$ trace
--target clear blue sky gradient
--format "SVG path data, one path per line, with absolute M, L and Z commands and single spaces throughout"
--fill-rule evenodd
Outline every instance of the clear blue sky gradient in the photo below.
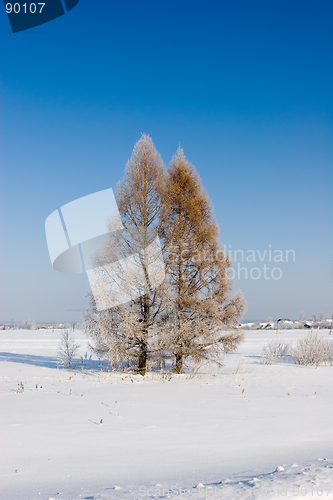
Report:
M 283 273 L 281 279 L 234 279 L 234 290 L 241 289 L 249 303 L 245 318 L 297 317 L 302 309 L 309 316 L 322 310 L 327 316 L 333 313 L 333 29 L 333 2 L 317 0 L 166 1 L 128 0 L 121 2 L 82 0 L 71 12 L 47 24 L 25 32 L 12 34 L 4 7 L 0 7 L 0 130 L 1 198 L 1 321 L 31 319 L 47 321 L 80 320 L 80 314 L 67 309 L 85 309 L 88 283 L 85 275 L 60 274 L 52 269 L 46 245 L 44 223 L 49 214 L 62 205 L 82 196 L 111 187 L 115 188 L 141 132 L 149 133 L 167 165 L 180 142 L 189 160 L 194 164 L 212 201 L 221 232 L 221 242 L 234 249 L 263 251 L 267 249 L 295 250 L 296 262 L 265 264 L 269 267 L 280 267 Z M 252 267 L 262 268 L 264 263 L 246 263 L 249 272 Z

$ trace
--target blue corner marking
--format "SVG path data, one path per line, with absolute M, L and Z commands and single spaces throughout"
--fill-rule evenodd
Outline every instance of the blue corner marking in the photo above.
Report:
M 67 12 L 74 8 L 79 2 L 79 0 L 64 0 L 65 2 L 66 7 L 67 11 Z
M 13 33 L 15 33 L 36 27 L 37 26 L 47 23 L 65 14 L 65 11 L 61 0 L 43 0 L 43 2 L 27 0 L 4 0 L 5 7 Z M 67 11 L 72 10 L 79 2 L 79 0 L 64 0 Z

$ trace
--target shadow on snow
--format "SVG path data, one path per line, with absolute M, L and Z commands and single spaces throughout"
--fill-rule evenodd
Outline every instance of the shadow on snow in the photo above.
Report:
M 61 363 L 57 357 L 41 356 L 14 353 L 6 352 L 0 352 L 0 361 L 7 361 L 17 363 L 27 364 L 42 367 L 55 369 L 60 368 L 66 369 Z M 82 368 L 86 370 L 98 370 L 102 369 L 107 372 L 108 368 L 108 365 L 106 361 L 98 360 L 91 360 L 82 358 L 84 360 L 78 359 L 73 359 L 71 365 L 71 370 L 80 369 Z

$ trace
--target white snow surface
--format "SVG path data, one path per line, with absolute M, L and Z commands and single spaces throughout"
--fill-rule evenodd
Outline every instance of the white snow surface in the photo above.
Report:
M 69 500 L 87 499 L 202 498 L 275 499 L 283 497 L 333 498 L 333 366 L 295 366 L 289 356 L 276 365 L 262 365 L 260 359 L 263 345 L 272 339 L 278 338 L 290 343 L 307 334 L 308 330 L 290 330 L 277 334 L 273 331 L 245 331 L 245 339 L 236 353 L 224 357 L 224 367 L 204 367 L 194 378 L 186 374 L 163 378 L 159 372 L 148 373 L 146 377 L 108 371 L 105 363 L 94 360 L 83 362 L 77 360 L 75 369 L 69 370 L 59 367 L 56 361 L 61 332 L 48 330 L 32 331 L 0 331 L 0 411 L 1 417 L 0 440 L 0 500 L 64 499 Z M 85 356 L 88 340 L 82 332 L 75 332 L 75 338 L 81 346 L 79 355 Z M 328 331 L 323 329 L 320 334 L 329 339 Z

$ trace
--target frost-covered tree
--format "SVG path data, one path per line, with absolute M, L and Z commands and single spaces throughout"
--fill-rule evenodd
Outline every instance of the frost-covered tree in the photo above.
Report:
M 299 321 L 303 323 L 304 322 L 306 321 L 306 317 L 304 311 L 301 311 L 300 315 L 299 316 Z
M 169 303 L 164 320 L 164 329 L 163 342 L 166 348 L 172 352 L 175 357 L 176 366 L 175 371 L 179 373 L 183 370 L 183 365 L 188 359 L 198 365 L 206 360 L 217 359 L 221 352 L 234 351 L 244 335 L 235 328 L 244 308 L 244 302 L 241 294 L 236 294 L 234 298 L 230 299 L 231 282 L 228 271 L 230 267 L 230 263 L 219 242 L 219 229 L 215 219 L 210 201 L 202 186 L 201 181 L 193 166 L 188 161 L 180 147 L 171 162 L 164 192 L 164 210 L 163 233 L 166 247 L 167 277 L 167 286 L 170 290 Z
M 174 359 L 177 373 L 181 372 L 188 361 L 194 366 L 213 359 L 217 361 L 221 353 L 235 350 L 244 335 L 235 328 L 244 307 L 243 297 L 239 294 L 230 299 L 231 283 L 228 272 L 230 263 L 218 241 L 218 229 L 209 200 L 194 169 L 186 159 L 180 148 L 176 154 L 167 173 L 150 137 L 143 135 L 136 145 L 125 171 L 125 176 L 118 186 L 117 202 L 122 220 L 123 228 L 118 228 L 116 219 L 110 219 L 108 242 L 95 258 L 99 275 L 95 283 L 94 293 L 91 297 L 91 311 L 85 315 L 85 330 L 93 337 L 95 351 L 99 357 L 106 357 L 112 366 L 122 366 L 125 362 L 143 376 L 150 363 L 164 362 L 165 357 L 170 356 Z M 160 273 L 162 252 L 163 279 L 155 277 Z M 156 236 L 161 244 L 156 246 Z M 118 300 L 121 295 L 127 300 Z
M 29 319 L 29 320 L 21 322 L 20 329 L 31 330 L 35 330 L 37 327 L 37 325 L 35 321 Z
M 79 347 L 69 329 L 66 328 L 61 331 L 61 339 L 59 347 L 59 357 L 60 361 L 65 367 L 71 369 L 72 361 Z
M 317 316 L 317 321 L 320 322 L 324 321 L 325 320 L 325 316 L 323 312 L 319 312 Z
M 86 328 L 95 339 L 98 352 L 106 354 L 112 364 L 121 364 L 126 359 L 137 365 L 138 374 L 145 375 L 149 350 L 149 336 L 151 328 L 156 321 L 162 306 L 161 286 L 157 289 L 155 276 L 151 271 L 161 255 L 161 247 L 156 244 L 156 238 L 161 230 L 162 196 L 165 174 L 165 167 L 150 137 L 144 134 L 135 146 L 131 157 L 127 164 L 124 178 L 118 185 L 116 199 L 124 229 L 118 229 L 114 220 L 110 219 L 108 242 L 96 258 L 101 274 L 99 284 L 99 296 L 102 301 L 104 292 L 106 302 L 111 300 L 110 289 L 103 288 L 105 281 L 117 283 L 117 293 L 127 297 L 125 304 L 98 311 L 94 297 L 91 302 L 92 315 L 87 315 L 85 320 Z M 130 267 L 124 257 L 130 257 L 131 261 Z M 112 272 L 108 271 L 112 262 Z

